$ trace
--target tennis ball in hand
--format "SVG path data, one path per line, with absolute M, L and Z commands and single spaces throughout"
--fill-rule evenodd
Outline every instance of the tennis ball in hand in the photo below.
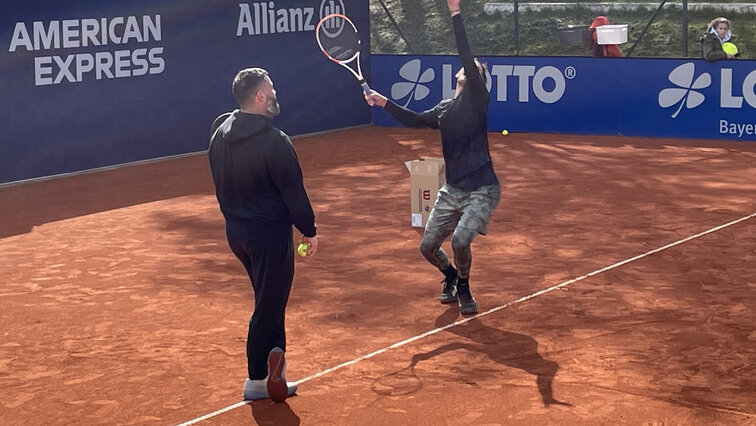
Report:
M 504 129 L 506 130 L 502 130 L 502 135 L 506 135 L 505 136 L 509 134 L 508 130 Z
M 726 54 L 735 55 L 739 52 L 738 51 L 736 45 L 730 42 L 726 42 L 721 45 Z
M 306 257 L 307 255 L 307 250 L 311 249 L 310 248 L 310 244 L 308 243 L 302 243 L 298 246 L 297 251 L 302 257 Z

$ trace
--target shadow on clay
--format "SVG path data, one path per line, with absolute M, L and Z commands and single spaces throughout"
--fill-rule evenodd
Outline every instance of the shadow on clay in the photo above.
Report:
M 268 399 L 252 401 L 249 404 L 253 418 L 257 424 L 262 426 L 266 425 L 289 426 L 293 426 L 300 425 L 300 419 L 293 411 L 287 402 L 275 403 Z
M 538 353 L 538 342 L 532 337 L 487 326 L 478 319 L 474 317 L 463 326 L 450 327 L 446 331 L 471 340 L 473 344 L 461 344 L 465 349 L 486 354 L 493 361 L 506 366 L 519 369 L 535 376 L 538 389 L 545 407 L 556 405 L 572 406 L 571 404 L 557 400 L 553 394 L 552 382 L 560 366 L 555 362 L 544 358 Z M 454 322 L 459 314 L 457 306 L 448 309 L 437 318 L 435 325 L 441 327 Z M 437 355 L 443 352 L 443 346 L 427 354 L 414 355 L 413 359 L 418 356 Z M 444 346 L 452 346 L 451 350 L 461 343 L 454 343 Z
M 538 389 L 545 407 L 555 405 L 572 406 L 571 404 L 557 400 L 553 394 L 552 382 L 560 366 L 555 362 L 544 358 L 537 352 L 538 342 L 531 337 L 486 326 L 476 317 L 464 325 L 452 327 L 446 330 L 461 337 L 471 340 L 473 342 L 453 342 L 439 347 L 429 352 L 414 354 L 408 367 L 381 377 L 374 382 L 373 389 L 376 393 L 389 396 L 404 395 L 415 392 L 422 388 L 422 383 L 416 375 L 414 370 L 417 364 L 445 353 L 461 349 L 485 354 L 493 361 L 506 366 L 519 369 L 535 376 Z M 442 327 L 455 321 L 460 313 L 456 306 L 446 310 L 435 322 L 436 327 Z M 468 375 L 474 380 L 474 375 Z

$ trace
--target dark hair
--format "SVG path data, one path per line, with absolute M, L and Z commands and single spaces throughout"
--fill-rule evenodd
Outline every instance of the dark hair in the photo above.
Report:
M 268 75 L 267 71 L 261 68 L 247 68 L 238 72 L 233 80 L 232 89 L 233 95 L 237 103 L 241 106 L 249 100 L 250 96 L 254 94 L 260 85 Z

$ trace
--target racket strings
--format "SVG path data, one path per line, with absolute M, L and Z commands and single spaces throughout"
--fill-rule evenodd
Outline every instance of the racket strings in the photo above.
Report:
M 318 33 L 318 39 L 323 50 L 328 56 L 337 61 L 345 61 L 353 58 L 360 52 L 360 41 L 357 33 L 347 21 L 341 20 L 343 24 L 340 30 L 335 34 L 329 31 L 324 25 L 320 27 Z

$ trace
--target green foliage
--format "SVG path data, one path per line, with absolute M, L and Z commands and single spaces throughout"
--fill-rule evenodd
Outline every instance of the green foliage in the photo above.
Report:
M 626 56 L 635 44 L 632 57 L 687 57 L 700 58 L 700 38 L 712 18 L 725 15 L 730 21 L 734 39 L 743 59 L 756 59 L 756 13 L 724 12 L 714 6 L 709 9 L 688 10 L 687 55 L 683 55 L 683 14 L 680 6 L 666 6 L 651 20 L 660 2 L 648 2 L 653 6 L 651 10 L 642 9 L 630 10 L 619 6 L 602 13 L 590 10 L 584 1 L 564 9 L 543 9 L 539 11 L 526 10 L 527 3 L 520 3 L 519 24 L 519 56 L 588 56 L 586 44 L 561 44 L 558 35 L 559 29 L 571 25 L 589 25 L 597 15 L 606 15 L 612 24 L 628 24 L 628 43 L 619 46 Z M 455 54 L 456 50 L 445 0 L 383 0 L 415 54 Z M 462 0 L 461 5 L 473 53 L 482 56 L 516 56 L 514 13 L 484 13 L 484 5 L 490 1 L 476 0 Z M 404 54 L 411 52 L 378 0 L 371 0 L 371 49 L 373 53 Z M 725 0 L 718 3 L 730 3 L 735 0 Z M 625 2 L 614 2 L 620 5 Z

